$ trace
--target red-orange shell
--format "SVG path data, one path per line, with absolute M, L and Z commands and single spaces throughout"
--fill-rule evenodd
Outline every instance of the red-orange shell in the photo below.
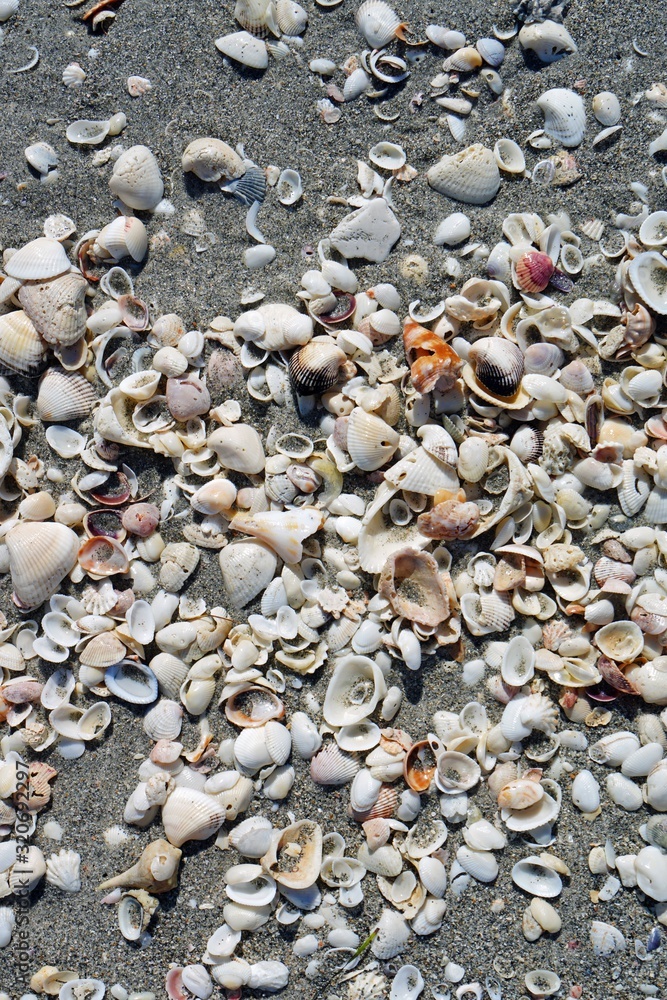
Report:
M 547 286 L 554 272 L 554 264 L 548 254 L 535 250 L 529 250 L 520 257 L 516 264 L 516 278 L 521 289 L 531 293 L 543 291 Z
M 455 382 L 463 362 L 457 353 L 443 339 L 410 318 L 406 318 L 403 332 L 405 355 L 410 366 L 413 385 L 419 393 L 429 393 L 441 379 L 443 389 L 451 388 Z

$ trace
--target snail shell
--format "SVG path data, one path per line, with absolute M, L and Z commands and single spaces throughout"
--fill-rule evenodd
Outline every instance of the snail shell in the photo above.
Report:
M 289 363 L 289 373 L 294 388 L 297 393 L 304 395 L 327 392 L 339 379 L 341 368 L 346 361 L 346 355 L 334 342 L 331 338 L 325 336 L 315 338 L 292 354 Z
M 512 397 L 519 389 L 524 372 L 524 359 L 521 350 L 512 342 L 500 337 L 481 338 L 470 347 L 469 359 L 474 368 L 477 380 L 493 394 L 502 397 Z

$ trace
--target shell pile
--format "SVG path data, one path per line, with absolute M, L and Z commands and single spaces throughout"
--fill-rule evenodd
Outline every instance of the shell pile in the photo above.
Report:
M 579 179 L 572 150 L 584 141 L 589 105 L 607 143 L 621 130 L 622 102 L 608 90 L 589 98 L 575 85 L 546 89 L 536 102 L 545 122 L 523 145 L 554 154 L 528 168 L 522 145 L 508 136 L 447 151 L 423 172 L 432 205 L 453 210 L 434 228 L 433 243 L 444 248 L 447 285 L 439 302 L 406 301 L 404 287 L 425 279 L 426 260 L 413 253 L 394 268 L 404 231 L 391 187 L 418 177 L 398 142 L 379 140 L 358 165 L 359 194 L 336 201 L 352 209 L 310 252 L 297 289 L 269 300 L 259 291 L 200 321 L 155 306 L 140 266 L 161 244 L 160 220 L 174 213 L 164 182 L 175 170 L 238 200 L 247 212 L 246 268 L 261 273 L 278 255 L 258 229 L 258 213 L 273 188 L 281 205 L 296 212 L 313 178 L 251 161 L 233 139 L 201 135 L 182 145 L 177 164 L 140 142 L 119 146 L 110 161 L 105 226 L 52 214 L 29 242 L 3 251 L 0 294 L 0 570 L 10 595 L 0 620 L 0 948 L 10 948 L 31 892 L 77 893 L 96 882 L 126 948 L 150 948 L 171 903 L 183 924 L 171 965 L 145 987 L 176 1000 L 294 991 L 302 974 L 314 995 L 403 1000 L 510 996 L 592 996 L 585 983 L 561 984 L 558 948 L 581 948 L 624 989 L 628 948 L 652 972 L 639 987 L 652 996 L 667 913 L 667 211 L 651 209 L 648 187 L 632 184 L 641 204 L 609 223 L 577 217 L 563 199 L 549 212 L 515 211 L 499 222 L 492 246 L 470 241 L 476 224 L 454 204 L 485 206 L 510 182 L 562 187 Z M 464 33 L 432 24 L 424 30 L 431 49 L 447 52 L 430 92 L 454 141 L 462 143 L 482 87 L 510 106 L 499 71 L 511 39 L 545 68 L 578 50 L 556 7 L 521 4 L 516 29 L 467 44 Z M 364 52 L 345 61 L 340 88 L 336 63 L 313 57 L 309 71 L 329 82 L 317 116 L 332 125 L 357 97 L 382 97 L 417 71 L 420 41 L 384 0 L 365 0 L 355 13 Z M 49 857 L 30 838 L 68 835 L 46 812 L 87 760 L 121 750 L 128 789 L 99 850 L 134 844 L 128 866 L 63 846 Z M 293 0 L 237 0 L 235 30 L 214 41 L 222 56 L 259 73 L 303 46 L 309 14 Z M 527 948 L 520 962 L 500 942 L 473 967 L 459 964 L 451 929 L 467 907 L 498 917 L 512 904 Z M 72 1000 L 105 995 L 91 953 L 72 971 L 56 953 L 48 965 L 30 968 L 30 990 Z M 198 850 L 209 852 L 216 922 L 200 937 L 180 880 Z M 65 137 L 83 148 L 122 134 L 128 121 L 121 111 L 107 120 L 70 122 Z M 32 142 L 24 155 L 42 182 L 55 183 L 59 156 L 48 143 Z M 126 8 L 101 1 L 82 15 L 93 30 L 108 29 Z M 592 905 L 587 941 L 568 941 L 567 908 Z M 432 937 L 441 973 L 405 963 L 419 939 Z M 113 736 L 114 717 L 141 730 L 139 755 Z M 203 253 L 214 245 L 189 206 L 189 231 Z M 87 73 L 75 62 L 62 75 L 66 88 L 82 88 Z M 152 81 L 132 75 L 126 91 L 143 100 Z M 659 109 L 667 106 L 664 84 L 644 96 Z M 641 927 L 625 919 L 624 900 L 643 914 Z M 655 158 L 667 149 L 667 129 L 647 150 Z M 448 696 L 419 700 L 424 682 Z M 108 995 L 127 1000 L 131 993 L 118 981 Z

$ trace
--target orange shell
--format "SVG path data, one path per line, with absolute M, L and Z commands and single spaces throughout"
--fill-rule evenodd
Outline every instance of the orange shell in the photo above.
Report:
M 457 353 L 441 338 L 434 333 L 408 317 L 405 321 L 403 334 L 405 354 L 410 367 L 413 384 L 416 390 L 423 394 L 431 391 L 439 380 L 443 379 L 442 388 L 446 390 L 454 385 L 463 362 Z

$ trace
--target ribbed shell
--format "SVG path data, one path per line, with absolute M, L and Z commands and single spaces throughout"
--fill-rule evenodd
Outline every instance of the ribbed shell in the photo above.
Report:
M 47 422 L 66 422 L 84 418 L 90 415 L 97 398 L 94 389 L 84 377 L 76 373 L 70 373 L 53 367 L 42 377 L 37 398 L 37 411 L 41 420 Z
M 359 763 L 355 758 L 341 750 L 335 742 L 330 742 L 311 759 L 310 770 L 312 780 L 321 785 L 337 786 L 346 784 L 352 781 L 359 769 Z
M 277 0 L 276 5 L 276 10 L 279 28 L 285 34 L 292 36 L 299 35 L 304 32 L 308 22 L 308 14 L 301 5 L 291 0 Z
M 255 202 L 263 203 L 266 192 L 266 176 L 262 169 L 253 165 L 249 167 L 241 177 L 222 186 L 222 190 L 232 193 L 243 205 L 250 206 Z
M 0 366 L 4 365 L 14 371 L 25 373 L 33 373 L 40 368 L 47 356 L 47 348 L 34 326 L 24 311 L 20 310 L 0 316 Z
M 115 163 L 109 183 L 110 190 L 114 196 L 118 197 L 127 205 L 136 210 L 149 210 L 155 208 L 162 198 L 164 188 L 157 160 L 149 148 L 143 145 L 135 145 L 124 151 Z
M 143 721 L 144 730 L 150 738 L 156 741 L 161 740 L 174 740 L 179 736 L 182 725 L 183 710 L 177 702 L 166 699 L 162 699 L 147 712 Z
M 41 237 L 26 244 L 13 255 L 4 267 L 5 272 L 8 276 L 23 280 L 46 280 L 57 276 L 69 270 L 71 265 L 63 246 L 56 240 L 45 237 Z
M 341 367 L 346 360 L 346 356 L 330 337 L 317 337 L 293 353 L 289 362 L 289 374 L 295 392 L 304 395 L 327 392 L 338 380 Z
M 400 18 L 384 0 L 365 0 L 356 12 L 355 19 L 358 29 L 372 48 L 378 49 L 387 45 L 396 35 L 401 26 Z
M 126 654 L 126 649 L 123 643 L 112 633 L 101 633 L 93 637 L 80 652 L 79 657 L 81 663 L 88 666 L 105 668 L 121 661 Z
M 36 608 L 55 593 L 58 586 L 76 563 L 79 541 L 77 535 L 69 528 L 59 523 L 43 522 L 18 523 L 7 534 L 6 539 L 13 587 L 16 598 L 25 608 Z
M 536 103 L 545 116 L 544 127 L 545 132 L 564 146 L 569 148 L 577 146 L 582 142 L 584 136 L 586 124 L 586 115 L 584 103 L 580 95 L 573 91 L 562 88 L 556 88 L 543 93 Z
M 190 840 L 205 840 L 219 829 L 225 818 L 224 806 L 220 805 L 215 798 L 199 790 L 178 786 L 169 796 L 162 809 L 162 820 L 166 836 L 170 843 L 178 847 Z
M 372 471 L 378 469 L 390 459 L 398 447 L 399 441 L 399 434 L 378 416 L 368 413 L 360 407 L 355 407 L 348 420 L 347 429 L 347 448 L 351 458 L 359 468 L 365 471 Z
M 512 342 L 500 337 L 488 337 L 475 342 L 470 348 L 469 359 L 474 368 L 477 379 L 483 386 L 495 395 L 506 397 L 512 397 L 519 388 L 524 372 L 524 363 L 522 351 Z
M 255 36 L 264 37 L 271 33 L 279 37 L 281 29 L 278 24 L 276 7 L 272 0 L 237 0 L 234 11 L 234 17 L 242 27 Z
M 454 154 L 447 154 L 427 171 L 427 179 L 430 186 L 440 193 L 449 197 L 467 204 L 481 205 L 485 204 L 494 198 L 500 188 L 500 173 L 493 152 L 479 144 L 475 144 Z
M 516 275 L 519 286 L 522 290 L 533 293 L 543 291 L 547 286 L 554 272 L 554 265 L 548 254 L 535 250 L 531 250 L 523 253 L 516 264 Z
M 19 290 L 18 297 L 25 312 L 37 331 L 48 343 L 68 346 L 74 343 L 85 334 L 87 315 L 85 305 L 85 300 L 88 284 L 85 278 L 73 270 L 50 281 L 25 283 Z

